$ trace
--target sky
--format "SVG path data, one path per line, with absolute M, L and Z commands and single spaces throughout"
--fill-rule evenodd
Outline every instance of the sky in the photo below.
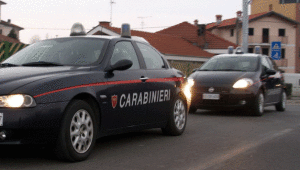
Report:
M 24 28 L 20 33 L 20 37 L 21 42 L 28 44 L 33 36 L 39 36 L 41 40 L 58 37 L 65 37 L 70 35 L 70 29 L 74 23 L 79 22 L 83 24 L 87 32 L 99 24 L 99 21 L 110 21 L 111 13 L 111 0 L 2 0 L 6 5 L 1 6 L 1 19 L 6 21 L 10 18 L 12 23 Z M 185 21 L 193 24 L 195 19 L 199 20 L 199 24 L 205 24 L 217 21 L 215 15 L 221 14 L 225 19 L 236 17 L 236 12 L 242 9 L 242 4 L 243 0 L 114 0 L 115 3 L 112 6 L 112 26 L 116 27 L 120 27 L 122 23 L 129 23 L 132 29 L 141 30 L 149 32 L 153 32 L 161 30 L 167 27 L 175 25 Z M 141 24 L 142 20 L 144 23 L 143 30 Z

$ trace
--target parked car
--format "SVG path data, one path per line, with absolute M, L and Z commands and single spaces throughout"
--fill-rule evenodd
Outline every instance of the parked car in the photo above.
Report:
M 1 63 L 0 106 L 0 145 L 9 144 L 28 144 L 43 143 L 53 145 L 56 155 L 62 159 L 72 161 L 80 161 L 86 159 L 90 154 L 95 144 L 96 139 L 103 136 L 151 128 L 161 128 L 163 133 L 169 135 L 181 135 L 185 130 L 187 119 L 188 105 L 186 96 L 183 90 L 185 78 L 181 72 L 172 68 L 159 52 L 150 45 L 144 38 L 130 36 L 129 25 L 124 24 L 122 28 L 122 36 L 87 36 L 81 24 L 75 24 L 72 29 L 71 37 L 51 39 L 37 42 L 20 51 Z
M 190 112 L 192 113 L 199 109 L 240 109 L 249 110 L 252 115 L 259 116 L 263 114 L 265 106 L 275 105 L 277 111 L 284 111 L 286 107 L 286 90 L 284 84 L 284 79 L 280 71 L 273 60 L 269 57 L 258 53 L 254 54 L 247 53 L 243 53 L 238 48 L 236 53 L 224 54 L 214 56 L 188 77 L 188 81 L 194 84 L 191 89 L 192 97 Z

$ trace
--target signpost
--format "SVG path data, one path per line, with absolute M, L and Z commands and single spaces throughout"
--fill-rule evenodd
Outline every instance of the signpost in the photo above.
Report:
M 280 60 L 281 58 L 281 42 L 272 42 L 271 45 L 271 58 L 274 60 Z

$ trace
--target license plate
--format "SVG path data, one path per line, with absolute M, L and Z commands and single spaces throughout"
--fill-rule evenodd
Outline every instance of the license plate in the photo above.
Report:
M 203 99 L 212 100 L 219 100 L 220 98 L 220 94 L 212 94 L 204 93 L 203 95 Z
M 0 126 L 3 126 L 3 113 L 0 113 Z

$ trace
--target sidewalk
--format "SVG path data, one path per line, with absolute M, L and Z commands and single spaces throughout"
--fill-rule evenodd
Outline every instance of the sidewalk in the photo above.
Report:
M 300 97 L 292 97 L 288 99 L 287 102 L 288 105 L 300 105 Z

